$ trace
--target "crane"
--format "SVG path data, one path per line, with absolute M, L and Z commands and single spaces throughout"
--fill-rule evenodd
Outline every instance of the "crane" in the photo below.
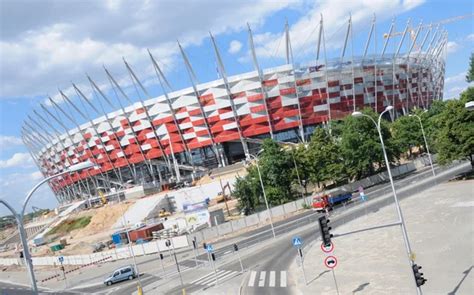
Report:
M 466 15 L 458 16 L 445 19 L 439 21 L 431 24 L 426 25 L 422 25 L 421 28 L 424 28 L 436 25 L 441 25 L 449 23 L 463 19 L 473 17 L 474 15 L 474 14 L 468 14 Z M 384 38 L 386 38 L 398 36 L 403 35 L 403 32 L 395 32 L 391 34 L 387 33 L 384 34 Z M 416 28 L 410 27 L 409 26 L 408 31 L 410 34 L 412 40 L 414 40 L 416 32 L 415 31 Z

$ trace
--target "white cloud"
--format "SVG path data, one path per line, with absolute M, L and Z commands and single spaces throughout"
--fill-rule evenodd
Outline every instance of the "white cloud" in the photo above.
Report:
M 0 149 L 5 149 L 21 145 L 23 144 L 22 140 L 20 138 L 13 136 L 0 135 Z
M 32 165 L 32 160 L 29 154 L 27 153 L 15 153 L 12 157 L 6 160 L 0 160 L 0 168 L 23 167 L 28 167 Z
M 466 76 L 467 72 L 463 71 L 455 75 L 448 77 L 445 79 L 445 83 L 444 98 L 446 99 L 455 98 L 459 97 L 459 94 L 463 91 L 469 86 L 470 86 L 474 85 L 474 83 L 467 83 L 466 80 Z
M 462 72 L 452 76 L 448 77 L 445 79 L 445 83 L 448 84 L 453 83 L 457 83 L 465 81 L 465 79 L 467 72 Z
M 34 186 L 43 177 L 39 171 L 32 170 L 19 173 L 1 174 L 0 187 L 0 199 L 3 199 L 10 203 L 17 211 L 22 207 L 22 203 L 27 194 Z M 30 203 L 30 206 L 35 206 L 41 208 L 52 208 L 56 206 L 57 202 L 47 184 L 45 184 L 36 191 Z M 10 214 L 4 206 L 0 206 L 0 216 L 4 214 Z M 27 208 L 27 212 L 31 209 Z
M 468 41 L 470 41 L 474 42 L 474 33 L 471 34 L 466 37 L 467 42 Z
M 0 72 L 1 83 L 0 92 L 2 97 L 24 97 L 57 93 L 57 87 L 68 90 L 71 80 L 81 84 L 86 82 L 84 73 L 90 74 L 100 85 L 106 81 L 102 67 L 104 63 L 119 79 L 127 76 L 121 59 L 123 55 L 145 79 L 153 73 L 146 49 L 149 48 L 160 63 L 168 65 L 169 70 L 175 69 L 174 64 L 180 58 L 175 39 L 179 39 L 184 46 L 200 44 L 208 35 L 209 30 L 216 35 L 243 30 L 247 21 L 252 24 L 260 24 L 270 15 L 285 8 L 298 5 L 305 0 L 275 1 L 260 0 L 254 1 L 225 1 L 215 0 L 187 3 L 183 9 L 176 9 L 176 3 L 172 1 L 120 1 L 110 0 L 105 2 L 75 1 L 66 3 L 61 1 L 41 5 L 19 1 L 7 1 L 0 11 L 0 19 L 2 28 Z M 35 10 L 34 14 L 28 13 Z M 19 24 L 18 19 L 23 19 Z
M 293 52 L 299 52 L 299 54 L 305 54 L 315 51 L 315 44 L 317 44 L 320 16 L 322 14 L 324 18 L 324 24 L 326 39 L 326 47 L 329 49 L 334 49 L 342 47 L 349 14 L 352 14 L 353 31 L 357 32 L 358 28 L 367 27 L 371 20 L 374 12 L 377 17 L 377 21 L 380 22 L 393 16 L 393 13 L 401 14 L 418 6 L 425 2 L 424 0 L 404 0 L 400 1 L 386 0 L 366 0 L 358 1 L 336 0 L 328 1 L 321 0 L 313 2 L 313 7 L 308 7 L 306 14 L 290 27 L 290 35 Z M 285 48 L 283 38 L 283 33 L 275 34 L 267 32 L 260 34 L 256 34 L 254 39 L 257 47 L 257 52 L 258 56 L 263 58 L 276 57 L 283 58 L 285 55 Z
M 457 42 L 453 41 L 449 41 L 447 44 L 447 53 L 450 54 L 456 52 L 461 47 Z
M 29 176 L 32 180 L 37 181 L 43 178 L 43 174 L 39 171 L 34 171 L 36 172 L 32 172 Z
M 232 40 L 230 43 L 228 52 L 232 54 L 238 53 L 241 49 L 242 47 L 242 43 L 240 41 L 236 40 Z

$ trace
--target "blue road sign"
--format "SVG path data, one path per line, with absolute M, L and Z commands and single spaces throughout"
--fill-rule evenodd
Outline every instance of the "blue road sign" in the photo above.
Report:
M 210 253 L 214 251 L 213 249 L 213 246 L 211 244 L 207 244 L 206 250 L 209 254 Z
M 59 256 L 58 259 L 60 263 L 63 263 L 64 261 L 64 257 L 63 256 Z
M 302 246 L 303 242 L 304 241 L 300 238 L 302 237 L 297 237 L 299 236 L 295 237 L 292 239 L 292 243 L 294 247 L 300 248 Z

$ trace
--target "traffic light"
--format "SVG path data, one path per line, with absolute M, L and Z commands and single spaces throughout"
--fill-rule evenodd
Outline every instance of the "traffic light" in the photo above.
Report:
M 163 254 L 162 253 L 158 254 L 160 255 L 160 259 L 163 260 L 164 258 Z
M 417 287 L 419 287 L 423 285 L 428 280 L 423 277 L 423 273 L 420 273 L 420 269 L 423 267 L 416 265 L 418 264 L 413 264 L 412 268 L 413 270 L 414 275 Z
M 196 241 L 194 240 L 192 240 L 194 250 L 195 249 L 197 249 Z
M 235 244 L 232 246 L 234 247 L 234 251 L 238 251 L 239 249 L 238 250 L 238 246 L 239 245 Z
M 322 240 L 325 246 L 329 246 L 331 243 L 331 239 L 333 236 L 330 232 L 331 229 L 333 229 L 329 226 L 328 225 L 330 221 L 329 219 L 328 219 L 324 216 L 323 216 L 318 219 L 321 234 Z
M 208 249 L 207 248 L 207 245 L 204 241 L 203 246 L 204 250 Z
M 211 253 L 212 260 L 215 261 L 216 261 L 216 258 L 214 253 Z

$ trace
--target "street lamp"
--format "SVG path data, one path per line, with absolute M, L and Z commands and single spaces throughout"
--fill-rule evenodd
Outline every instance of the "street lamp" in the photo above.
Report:
M 264 186 L 262 178 L 260 171 L 258 162 L 258 158 L 250 154 L 248 154 L 248 158 L 253 158 L 256 162 L 257 171 L 259 176 L 260 183 L 262 188 L 264 199 L 267 211 L 268 211 L 270 219 L 270 223 L 273 236 L 273 238 L 276 238 L 274 227 L 273 225 L 272 214 L 270 209 L 268 203 Z
M 378 132 L 381 145 L 384 156 L 386 167 L 387 165 L 387 170 L 391 185 L 392 190 L 401 228 L 405 245 L 411 268 L 413 265 L 412 252 L 407 232 L 405 223 L 401 209 L 398 200 L 390 168 L 390 164 L 388 158 L 385 148 L 380 125 L 383 114 L 393 109 L 393 106 L 387 106 L 384 111 L 380 114 L 378 118 L 378 123 L 372 117 L 362 113 L 358 111 L 352 113 L 352 117 L 366 117 L 370 119 L 375 125 Z M 417 285 L 417 293 L 421 295 L 421 289 Z
M 17 222 L 19 234 L 23 249 L 24 258 L 29 275 L 30 279 L 31 287 L 34 293 L 38 295 L 38 290 L 34 273 L 32 261 L 28 246 L 27 237 L 24 227 L 23 222 L 23 218 L 25 213 L 26 207 L 34 192 L 43 184 L 48 181 L 68 173 L 72 173 L 81 170 L 90 168 L 96 165 L 90 161 L 86 161 L 71 166 L 67 169 L 57 174 L 48 177 L 39 182 L 29 193 L 25 199 L 21 210 L 19 215 L 16 211 L 9 203 L 4 200 L 0 199 L 0 203 L 4 204 L 13 214 Z
M 418 115 L 414 114 L 410 114 L 409 117 L 416 117 L 418 120 L 420 124 L 421 129 L 424 140 L 428 155 L 430 163 L 433 176 L 436 176 L 431 156 L 429 149 L 429 148 L 426 137 L 424 131 L 423 125 L 421 119 Z

